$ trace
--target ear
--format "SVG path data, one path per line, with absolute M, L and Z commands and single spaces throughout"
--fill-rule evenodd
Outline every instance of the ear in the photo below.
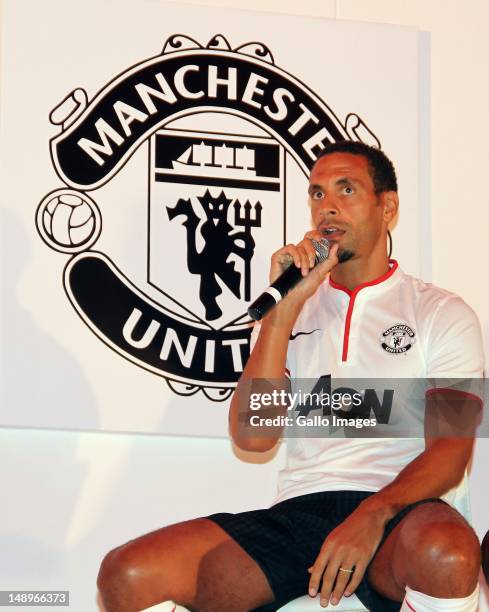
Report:
M 387 225 L 391 223 L 397 214 L 399 206 L 399 199 L 398 194 L 394 191 L 386 191 L 381 194 L 383 209 L 383 218 Z

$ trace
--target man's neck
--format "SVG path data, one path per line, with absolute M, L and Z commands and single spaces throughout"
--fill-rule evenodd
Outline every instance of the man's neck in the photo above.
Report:
M 390 268 L 387 254 L 381 257 L 365 259 L 360 258 L 356 259 L 352 259 L 336 266 L 331 272 L 331 279 L 336 283 L 345 287 L 351 292 L 357 287 L 362 284 L 374 281 L 388 272 Z

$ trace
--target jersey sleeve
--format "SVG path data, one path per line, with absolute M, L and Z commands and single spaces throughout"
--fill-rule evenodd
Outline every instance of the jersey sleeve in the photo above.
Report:
M 250 341 L 250 354 L 252 352 L 258 338 L 259 333 L 261 328 L 261 323 L 257 321 L 254 325 L 251 336 Z M 289 356 L 287 355 L 285 371 L 285 375 L 290 378 Z
M 427 395 L 434 393 L 440 389 L 450 389 L 469 396 L 473 395 L 482 401 L 484 393 L 484 358 L 481 328 L 477 317 L 472 309 L 458 296 L 452 295 L 438 304 L 437 309 L 434 315 L 428 337 L 427 356 L 427 376 L 429 389 Z

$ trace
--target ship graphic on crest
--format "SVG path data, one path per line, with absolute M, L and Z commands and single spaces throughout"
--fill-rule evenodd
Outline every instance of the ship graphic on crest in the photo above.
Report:
M 239 147 L 230 147 L 225 144 L 218 146 L 206 145 L 203 141 L 199 144 L 193 144 L 175 161 L 173 161 L 173 168 L 191 173 L 200 171 L 204 168 L 209 169 L 213 167 L 219 170 L 219 176 L 222 176 L 223 170 L 228 170 L 225 175 L 231 177 L 243 178 L 243 176 L 256 177 L 254 150 L 245 146 Z

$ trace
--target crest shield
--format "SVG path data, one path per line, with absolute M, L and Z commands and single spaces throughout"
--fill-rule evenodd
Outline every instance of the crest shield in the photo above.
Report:
M 389 343 L 392 348 L 401 348 L 404 346 L 406 339 L 407 334 L 405 332 L 401 331 L 399 332 L 393 332 Z
M 218 330 L 234 322 L 245 323 L 249 318 L 246 314 L 247 306 L 267 284 L 268 261 L 270 252 L 282 245 L 270 245 L 265 238 L 270 227 L 279 235 L 285 235 L 284 149 L 278 142 L 267 136 L 248 136 L 187 130 L 161 129 L 152 136 L 150 146 L 148 282 L 188 312 L 191 317 Z

